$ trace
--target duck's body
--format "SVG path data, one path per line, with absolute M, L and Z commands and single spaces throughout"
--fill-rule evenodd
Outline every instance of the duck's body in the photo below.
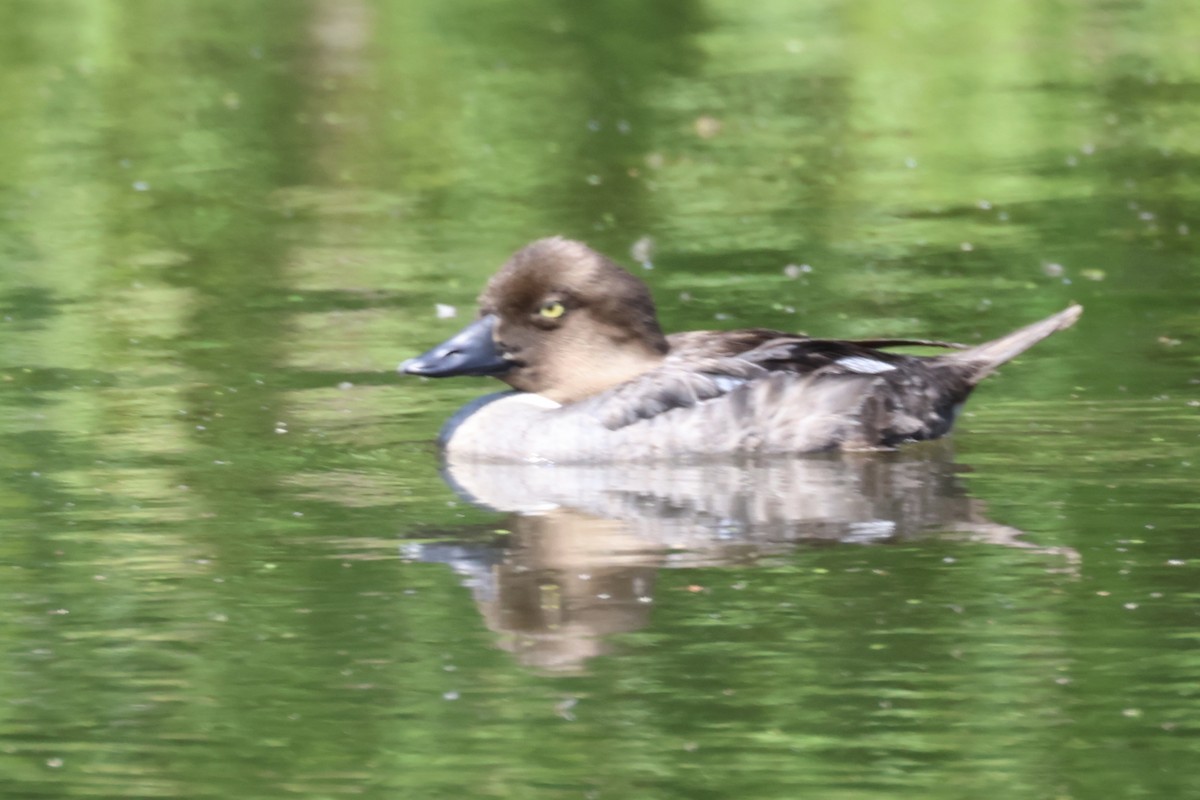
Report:
M 896 354 L 882 348 L 906 344 L 949 346 L 938 342 L 903 340 L 848 341 L 813 339 L 770 330 L 702 331 L 662 335 L 648 291 L 639 280 L 580 243 L 556 238 L 537 241 L 517 253 L 492 279 L 480 300 L 481 319 L 442 345 L 400 366 L 407 373 L 436 377 L 467 374 L 497 376 L 518 390 L 482 398 L 461 410 L 447 424 L 440 439 L 449 457 L 506 461 L 586 462 L 667 459 L 691 456 L 797 453 L 836 449 L 879 449 L 945 435 L 974 386 L 999 366 L 1047 336 L 1074 323 L 1083 309 L 1077 305 L 987 344 L 932 357 Z

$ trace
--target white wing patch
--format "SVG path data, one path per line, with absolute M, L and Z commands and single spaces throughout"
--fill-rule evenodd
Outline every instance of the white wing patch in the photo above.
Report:
M 720 391 L 728 393 L 745 384 L 747 379 L 728 375 L 712 375 L 713 382 Z
M 894 370 L 896 366 L 876 359 L 864 356 L 848 356 L 835 361 L 837 365 L 856 373 L 865 374 L 876 374 Z

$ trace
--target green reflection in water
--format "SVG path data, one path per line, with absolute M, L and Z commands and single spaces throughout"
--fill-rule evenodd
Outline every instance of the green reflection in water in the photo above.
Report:
M 0 775 L 11 797 L 497 796 L 504 797 L 1184 797 L 1197 794 L 1197 423 L 1200 64 L 1200 12 L 1187 3 L 1006 2 L 958 9 L 942 3 L 396 3 L 11 2 L 0 8 L 0 563 Z M 669 329 L 762 325 L 817 333 L 982 339 L 1079 300 L 1088 310 L 1078 329 L 1046 344 L 979 390 L 957 435 L 956 496 L 987 505 L 890 546 L 771 544 L 752 556 L 701 540 L 696 562 L 621 551 L 622 564 L 576 540 L 559 549 L 549 527 L 466 506 L 440 481 L 432 439 L 441 420 L 482 385 L 398 380 L 391 368 L 461 325 L 485 276 L 518 244 L 552 232 L 580 237 L 624 260 L 642 236 L 655 241 L 649 280 Z M 602 627 L 573 629 L 583 571 L 594 568 L 632 603 Z M 397 544 L 442 540 L 494 559 L 473 571 L 398 557 Z M 522 642 L 552 650 L 569 628 L 580 657 L 563 675 L 535 667 Z M 532 564 L 542 570 L 490 603 L 481 577 Z M 1026 532 L 1027 548 L 964 535 L 980 519 Z M 434 303 L 456 306 L 458 319 L 437 319 Z

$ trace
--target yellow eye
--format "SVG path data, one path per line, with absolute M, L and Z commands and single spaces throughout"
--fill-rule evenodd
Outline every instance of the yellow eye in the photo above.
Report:
M 547 301 L 541 305 L 538 311 L 539 315 L 545 318 L 552 319 L 556 319 L 562 316 L 565 312 L 565 307 L 560 301 Z

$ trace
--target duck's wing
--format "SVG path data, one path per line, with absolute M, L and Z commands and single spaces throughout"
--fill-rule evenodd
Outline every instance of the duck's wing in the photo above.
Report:
M 748 336 L 741 340 L 720 339 L 726 352 L 733 351 L 731 355 L 701 355 L 702 349 L 682 350 L 673 349 L 662 366 L 610 390 L 583 401 L 589 411 L 609 429 L 614 430 L 677 408 L 691 407 L 735 391 L 747 384 L 775 374 L 786 373 L 797 376 L 875 375 L 896 370 L 899 366 L 916 361 L 913 357 L 879 351 L 853 342 L 805 339 L 776 334 L 770 338 L 761 336 L 757 345 L 747 350 L 744 346 L 754 338 Z
M 813 339 L 761 329 L 727 332 L 694 332 L 670 336 L 671 350 L 661 366 L 610 390 L 572 405 L 614 431 L 645 420 L 651 421 L 672 409 L 698 407 L 685 426 L 687 452 L 805 452 L 838 447 L 853 449 L 891 447 L 903 442 L 935 438 L 949 431 L 958 409 L 979 379 L 1045 337 L 1074 323 L 1082 309 L 1075 306 L 989 343 L 945 355 L 921 357 L 889 352 L 882 348 L 905 345 L 954 347 L 945 343 L 903 339 L 841 340 Z M 707 403 L 728 395 L 728 402 Z M 739 420 L 751 420 L 747 425 L 729 424 Z M 767 437 L 748 445 L 753 436 Z
M 937 340 L 885 337 L 845 340 L 821 339 L 769 329 L 754 328 L 726 331 L 689 331 L 669 335 L 670 357 L 674 359 L 689 360 L 695 358 L 739 356 L 750 352 L 766 344 L 779 345 L 790 343 L 798 345 L 853 345 L 869 349 L 884 349 L 896 347 L 925 347 L 960 350 L 967 349 L 967 345 Z
M 761 366 L 771 372 L 785 372 L 799 375 L 820 374 L 876 374 L 893 371 L 899 367 L 917 361 L 913 356 L 887 352 L 857 341 L 782 337 L 764 343 L 750 351 L 741 354 L 739 358 Z M 909 343 L 916 340 L 868 340 L 873 343 L 880 342 Z
M 747 329 L 734 331 L 696 331 L 672 335 L 670 352 L 663 366 L 582 402 L 582 406 L 612 431 L 678 408 L 691 407 L 734 391 L 749 383 L 776 373 L 788 373 L 796 375 L 878 375 L 916 361 L 914 357 L 881 351 L 872 346 L 929 345 L 927 340 L 885 339 L 858 341 L 812 339 L 765 329 Z
M 958 343 L 935 340 L 896 338 L 875 338 L 873 339 L 861 339 L 847 340 L 849 343 L 873 349 L 880 349 L 909 346 L 962 350 L 968 349 L 969 345 Z
M 597 418 L 607 429 L 616 430 L 676 408 L 685 408 L 729 393 L 752 381 L 770 374 L 765 367 L 740 358 L 698 358 L 686 363 L 669 360 L 664 365 L 612 389 L 575 404 Z

